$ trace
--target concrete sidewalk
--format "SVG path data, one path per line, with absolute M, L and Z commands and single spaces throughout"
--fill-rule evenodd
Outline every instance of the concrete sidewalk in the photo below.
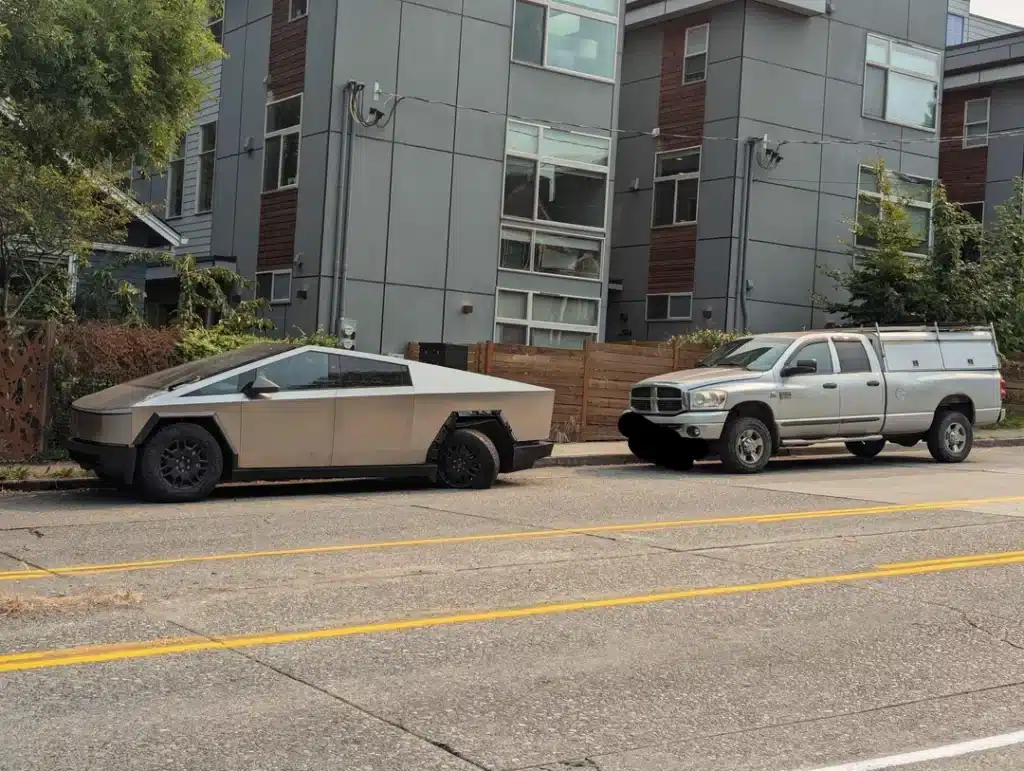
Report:
M 0 491 L 36 491 L 98 488 L 104 486 L 95 476 L 78 468 L 75 464 L 67 462 L 55 462 L 47 464 L 16 464 L 0 467 Z M 568 443 L 555 445 L 552 456 L 539 462 L 536 468 L 555 467 L 606 466 L 636 464 L 640 462 L 629 450 L 626 442 L 606 442 Z M 975 448 L 1024 446 L 1024 429 L 978 431 L 975 436 Z M 839 455 L 848 453 L 843 443 L 824 443 L 810 447 L 787 449 L 780 452 L 779 457 L 798 457 Z M 9 472 L 5 479 L 4 469 L 18 469 L 17 477 Z

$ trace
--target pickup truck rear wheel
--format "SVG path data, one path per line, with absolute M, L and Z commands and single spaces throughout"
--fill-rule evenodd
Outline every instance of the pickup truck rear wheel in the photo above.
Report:
M 886 439 L 881 440 L 845 442 L 845 445 L 849 452 L 858 458 L 867 459 L 871 459 L 877 456 L 884 448 L 886 444 Z
M 973 427 L 969 419 L 963 413 L 956 411 L 947 411 L 937 415 L 927 436 L 927 442 L 930 453 L 935 460 L 942 463 L 959 463 L 964 461 L 970 454 L 973 444 Z
M 727 423 L 720 441 L 720 450 L 721 460 L 726 469 L 733 473 L 758 473 L 765 468 L 770 458 L 772 449 L 772 436 L 768 428 L 761 420 L 751 417 L 737 417 Z

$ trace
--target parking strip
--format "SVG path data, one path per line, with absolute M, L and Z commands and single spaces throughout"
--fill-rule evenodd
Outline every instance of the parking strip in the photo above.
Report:
M 874 516 L 946 509 L 951 510 L 976 505 L 1024 501 L 1024 496 L 951 500 L 770 514 L 761 514 L 585 526 L 574 528 L 532 530 L 500 533 L 341 544 L 324 546 L 202 555 L 113 563 L 88 564 L 47 568 L 32 568 L 0 572 L 0 582 L 48 579 L 66 576 L 85 576 L 144 570 L 151 570 L 206 563 L 281 557 L 331 554 L 348 552 L 505 541 L 528 540 L 613 533 L 640 532 L 697 527 L 783 523 L 795 521 L 862 516 Z
M 373 623 L 312 630 L 237 636 L 173 638 L 0 655 L 0 673 L 119 661 L 182 653 L 248 648 L 467 624 L 519 619 L 582 611 L 634 606 L 707 597 L 713 597 L 910 576 L 989 567 L 1024 564 L 1024 554 L 1016 551 L 997 554 L 952 556 L 925 564 L 820 576 L 802 577 L 755 583 L 687 589 L 652 594 L 591 600 L 550 603 L 524 607 Z

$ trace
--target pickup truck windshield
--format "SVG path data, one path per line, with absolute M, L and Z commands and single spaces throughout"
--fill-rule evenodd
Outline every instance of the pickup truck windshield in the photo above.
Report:
M 724 345 L 714 351 L 699 364 L 703 367 L 738 367 L 761 372 L 770 370 L 792 343 L 791 339 L 756 336 L 751 338 L 741 338 Z

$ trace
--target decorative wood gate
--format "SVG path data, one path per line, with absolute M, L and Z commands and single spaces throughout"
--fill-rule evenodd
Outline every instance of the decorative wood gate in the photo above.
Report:
M 51 358 L 56 336 L 56 324 L 52 322 L 0 319 L 0 461 L 21 461 L 43 451 L 44 447 L 49 401 Z

